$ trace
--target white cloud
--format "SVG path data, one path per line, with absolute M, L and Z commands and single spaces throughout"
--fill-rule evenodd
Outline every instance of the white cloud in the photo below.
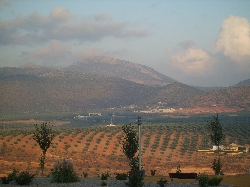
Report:
M 54 58 L 62 56 L 66 53 L 71 49 L 69 46 L 63 45 L 59 41 L 55 40 L 51 40 L 51 43 L 49 47 L 47 48 L 41 48 L 33 52 L 32 55 L 37 57 L 39 58 L 45 56 L 49 57 L 50 58 Z
M 180 43 L 177 48 L 169 47 L 166 51 L 169 61 L 168 65 L 176 71 L 190 78 L 205 77 L 212 79 L 214 77 L 219 78 L 222 74 L 228 77 L 238 72 L 237 73 L 245 76 L 248 72 L 249 77 L 250 65 L 250 25 L 247 19 L 234 16 L 230 16 L 224 20 L 222 24 L 222 28 L 218 39 L 215 44 L 215 49 L 219 53 L 213 54 L 203 49 L 197 47 L 193 41 L 185 41 Z
M 247 19 L 245 18 L 233 16 L 231 15 L 223 21 L 222 26 L 220 33 L 219 38 L 216 43 L 215 47 L 218 52 L 222 52 L 225 56 L 229 57 L 239 65 L 239 66 L 248 64 L 249 68 L 250 66 L 250 25 Z
M 30 53 L 24 52 L 23 51 L 22 59 L 24 62 L 33 63 L 37 63 L 41 65 L 47 66 L 47 65 L 51 66 L 52 65 L 56 66 L 57 65 L 64 65 L 64 63 L 67 63 L 72 55 L 71 51 L 71 47 L 67 45 L 63 45 L 60 41 L 55 40 L 51 40 L 50 45 L 47 47 L 40 48 Z
M 53 9 L 50 14 L 50 18 L 60 21 L 64 21 L 68 20 L 71 16 L 71 15 L 70 11 L 61 7 L 59 7 L 54 9 Z
M 82 50 L 78 51 L 73 51 L 70 45 L 66 45 L 61 42 L 57 40 L 51 40 L 49 45 L 45 47 L 39 48 L 35 50 L 32 52 L 22 52 L 21 59 L 19 60 L 25 63 L 33 63 L 38 64 L 44 66 L 65 66 L 70 65 L 85 58 L 88 58 L 96 56 L 106 56 L 115 57 L 116 55 L 120 56 L 124 55 L 128 53 L 128 51 L 124 49 L 109 50 L 105 50 L 98 48 L 91 48 L 87 47 Z
M 44 16 L 38 13 L 34 13 L 25 17 L 18 17 L 12 20 L 4 21 L 0 21 L 0 45 L 8 45 L 12 44 L 27 45 L 31 45 L 45 43 L 50 41 L 54 39 L 61 41 L 72 41 L 72 40 L 80 42 L 99 41 L 106 37 L 125 38 L 138 37 L 142 37 L 146 36 L 150 33 L 146 30 L 138 28 L 130 28 L 132 24 L 125 22 L 115 22 L 109 21 L 105 22 L 101 22 L 91 19 L 87 21 L 82 21 L 82 22 L 70 19 L 72 16 L 69 10 L 62 8 L 57 8 L 52 10 L 49 16 Z M 108 19 L 108 15 L 104 14 L 98 14 L 100 15 L 95 15 L 97 20 L 104 19 Z
M 77 52 L 74 54 L 74 57 L 78 59 L 88 58 L 98 56 L 107 56 L 112 57 L 119 56 L 123 56 L 129 53 L 129 51 L 125 49 L 108 50 L 104 50 L 99 48 L 85 48 L 84 50 Z
M 183 49 L 174 54 L 173 55 L 169 49 L 167 49 L 167 55 L 168 53 L 170 59 L 170 63 L 169 64 L 174 68 L 179 70 L 179 71 L 188 75 L 199 76 L 204 76 L 204 74 L 210 74 L 214 64 L 213 65 L 213 60 L 210 54 L 206 51 L 202 49 L 197 48 L 194 43 L 195 42 L 190 41 L 186 42 L 183 42 L 179 44 Z

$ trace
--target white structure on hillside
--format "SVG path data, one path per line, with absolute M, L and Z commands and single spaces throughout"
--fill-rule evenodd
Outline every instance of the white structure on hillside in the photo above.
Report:
M 154 109 L 142 111 L 139 112 L 143 113 L 171 113 L 177 111 L 173 108 L 156 108 Z
M 111 119 L 111 123 L 105 126 L 108 127 L 112 127 L 116 125 L 112 123 L 112 117 Z
M 214 151 L 218 150 L 218 146 L 214 145 L 213 146 L 212 150 Z M 223 145 L 220 145 L 219 148 L 219 150 L 224 150 L 224 149 Z

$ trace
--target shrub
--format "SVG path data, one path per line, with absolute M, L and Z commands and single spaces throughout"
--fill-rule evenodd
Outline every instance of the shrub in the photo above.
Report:
M 101 178 L 101 180 L 107 180 L 108 177 L 110 177 L 109 173 L 107 171 L 106 173 L 102 173 Z
M 126 173 L 117 173 L 115 178 L 118 180 L 127 180 L 128 174 Z
M 76 172 L 74 171 L 73 162 L 64 158 L 62 161 L 57 160 L 52 170 L 51 174 L 50 174 L 52 179 L 51 182 L 62 183 L 66 183 L 77 182 L 79 181 L 79 177 L 78 177 Z
M 101 181 L 101 186 L 107 186 L 107 182 L 103 181 Z
M 208 181 L 209 179 L 207 174 L 203 173 L 201 174 L 200 172 L 197 178 L 199 187 L 206 187 L 208 183 Z
M 151 170 L 151 176 L 155 176 L 155 174 L 156 170 Z
M 36 174 L 29 173 L 28 171 L 24 171 L 20 173 L 17 173 L 15 179 L 14 177 L 15 182 L 19 185 L 28 185 L 32 182 L 35 175 Z
M 222 177 L 218 177 L 214 176 L 210 178 L 209 177 L 208 184 L 210 186 L 218 186 L 221 182 L 223 179 Z
M 88 177 L 88 173 L 87 172 L 83 172 L 83 175 L 86 179 Z
M 13 172 L 9 174 L 8 173 L 8 178 L 11 182 L 12 181 L 16 178 L 18 171 L 15 169 L 13 169 Z
M 2 180 L 2 184 L 9 184 L 10 180 L 8 177 L 3 177 Z
M 180 166 L 177 166 L 176 173 L 181 173 L 181 171 Z
M 163 178 L 161 178 L 160 181 L 156 181 L 158 182 L 156 183 L 160 185 L 160 187 L 164 187 L 165 185 L 166 183 L 167 185 L 167 180 L 166 180 Z

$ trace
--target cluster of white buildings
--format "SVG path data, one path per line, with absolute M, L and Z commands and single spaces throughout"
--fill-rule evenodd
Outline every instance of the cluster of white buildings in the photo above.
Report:
M 219 150 L 224 151 L 222 152 L 227 152 L 231 153 L 233 152 L 237 153 L 235 152 L 240 153 L 245 153 L 250 151 L 250 145 L 245 146 L 234 144 L 236 143 L 233 143 L 228 146 L 219 145 L 221 146 L 219 146 Z M 218 150 L 218 146 L 214 145 L 213 145 L 212 149 L 202 150 L 198 150 L 198 152 L 209 152 Z
M 156 108 L 154 109 L 141 111 L 139 112 L 143 113 L 171 113 L 177 111 L 173 108 Z

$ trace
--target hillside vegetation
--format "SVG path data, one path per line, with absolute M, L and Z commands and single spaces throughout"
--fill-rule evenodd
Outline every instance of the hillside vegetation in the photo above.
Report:
M 210 107 L 214 105 L 232 107 L 237 107 L 243 110 L 249 110 L 250 106 L 250 86 L 211 91 L 206 93 L 196 88 L 179 83 L 174 83 L 161 87 L 149 86 L 129 81 L 119 78 L 80 73 L 81 72 L 67 72 L 59 70 L 51 70 L 38 68 L 2 68 L 0 72 L 0 108 L 1 112 L 23 112 L 21 113 L 49 112 L 82 111 L 88 109 L 92 109 L 116 107 L 135 105 L 145 106 L 148 105 L 153 105 L 159 102 L 166 103 L 168 107 L 184 107 L 188 108 L 197 107 Z
M 207 93 L 203 93 L 195 96 L 191 98 L 186 98 L 188 99 L 181 103 L 180 102 L 179 106 L 186 107 L 193 107 L 191 108 L 200 107 L 214 107 L 212 106 L 228 107 L 237 108 L 237 107 L 241 108 L 245 110 L 250 110 L 250 86 L 248 85 L 249 86 L 245 86 L 233 88 L 211 91 Z
M 128 106 L 134 104 L 142 104 L 140 105 L 154 104 L 159 101 L 163 101 L 171 103 L 176 103 L 182 101 L 188 97 L 193 96 L 201 92 L 196 89 L 180 83 L 175 83 L 171 86 L 159 87 L 149 86 L 132 82 L 119 78 L 110 77 L 87 74 L 76 72 L 52 71 L 41 71 L 36 75 L 29 73 L 21 72 L 13 73 L 12 70 L 19 70 L 15 68 L 9 68 L 0 73 L 0 96 L 1 94 L 0 107 L 2 112 L 10 111 L 21 112 L 45 112 L 82 111 L 88 109 L 108 108 L 113 107 Z M 34 72 L 38 72 L 40 71 L 35 69 Z
M 64 70 L 69 71 L 74 71 L 99 75 L 103 75 L 111 77 L 117 77 L 134 82 L 147 85 L 156 86 L 163 86 L 172 83 L 177 82 L 177 81 L 169 77 L 162 74 L 147 66 L 138 64 L 131 62 L 123 60 L 115 59 L 109 57 L 101 56 L 96 56 L 98 57 L 87 58 L 89 59 L 84 59 L 65 68 L 64 69 Z

